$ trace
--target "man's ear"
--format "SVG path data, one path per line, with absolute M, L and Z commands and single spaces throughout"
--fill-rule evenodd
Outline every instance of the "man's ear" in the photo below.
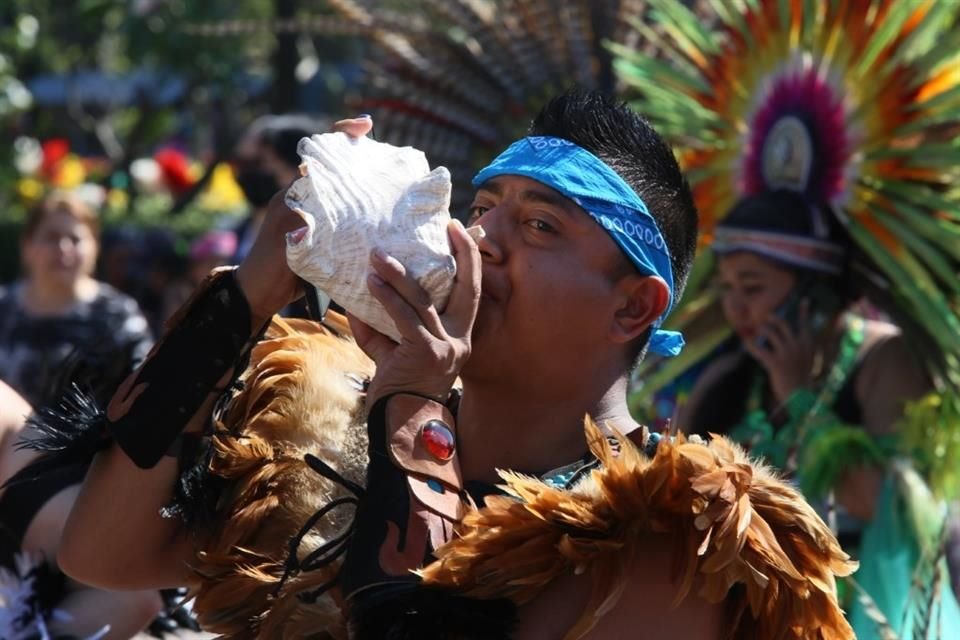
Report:
M 619 343 L 629 343 L 641 335 L 665 310 L 669 301 L 669 288 L 662 278 L 655 276 L 645 276 L 638 274 L 631 274 L 623 277 L 617 284 L 616 288 L 619 307 L 615 311 L 610 329 L 612 341 Z

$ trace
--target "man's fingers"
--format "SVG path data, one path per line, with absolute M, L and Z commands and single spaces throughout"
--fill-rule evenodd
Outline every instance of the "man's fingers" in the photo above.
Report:
M 772 368 L 773 363 L 772 354 L 769 350 L 761 346 L 760 345 L 757 339 L 743 341 L 743 345 L 746 351 L 768 371 Z
M 382 334 L 371 327 L 352 314 L 347 311 L 347 316 L 351 331 L 357 344 L 366 355 L 371 358 L 374 362 L 378 362 L 388 351 L 397 345 L 389 337 Z
M 396 326 L 402 338 L 412 342 L 426 342 L 440 335 L 433 332 L 432 328 L 426 324 L 416 309 L 388 282 L 377 274 L 370 274 L 367 280 L 368 288 L 374 297 L 381 303 Z M 432 324 L 436 327 L 440 326 L 437 318 Z
M 448 231 L 457 265 L 457 272 L 452 291 L 444 315 L 448 330 L 453 336 L 460 337 L 467 335 L 471 329 L 477 312 L 481 291 L 481 278 L 482 274 L 480 253 L 476 242 L 458 220 L 453 220 L 448 227 Z
M 350 136 L 356 138 L 360 138 L 369 134 L 373 127 L 373 120 L 368 116 L 364 116 L 355 118 L 339 120 L 334 124 L 333 129 L 336 132 L 341 132 L 346 133 Z
M 307 225 L 303 213 L 287 206 L 285 201 L 286 189 L 282 189 L 275 194 L 268 203 L 267 212 L 267 218 L 272 224 L 276 224 L 276 227 L 282 234 Z
M 439 338 L 444 336 L 444 331 L 437 312 L 432 303 L 430 296 L 410 274 L 400 262 L 379 249 L 375 249 L 371 254 L 370 263 L 379 278 L 386 282 L 403 301 L 430 333 Z M 399 318 L 393 318 L 400 329 Z M 373 279 L 372 284 L 377 284 Z

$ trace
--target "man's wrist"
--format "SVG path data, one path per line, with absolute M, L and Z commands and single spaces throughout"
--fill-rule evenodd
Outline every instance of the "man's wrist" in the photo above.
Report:
M 354 531 L 341 575 L 341 588 L 345 597 L 366 599 L 388 591 L 415 586 L 419 579 L 411 572 L 430 560 L 433 551 L 450 539 L 466 508 L 457 454 L 456 429 L 453 414 L 444 405 L 408 392 L 385 395 L 372 404 L 368 420 L 369 452 L 366 491 L 357 512 Z
M 396 395 L 407 395 L 418 396 L 445 406 L 450 397 L 453 386 L 452 384 L 441 383 L 434 385 L 421 383 L 408 385 L 378 385 L 375 377 L 367 391 L 367 406 L 372 407 L 378 402 Z
M 235 276 L 236 282 L 250 309 L 253 327 L 260 327 L 275 314 L 282 310 L 287 301 L 278 301 L 276 297 L 277 291 L 275 282 L 268 281 L 257 273 L 255 269 L 246 263 L 241 263 L 236 269 Z

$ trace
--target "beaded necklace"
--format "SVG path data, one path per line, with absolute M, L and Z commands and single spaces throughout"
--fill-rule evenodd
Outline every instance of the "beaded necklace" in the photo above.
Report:
M 747 405 L 748 409 L 744 419 L 729 431 L 729 437 L 749 449 L 752 455 L 765 458 L 768 463 L 788 473 L 795 471 L 795 454 L 797 446 L 802 440 L 807 426 L 811 420 L 822 412 L 831 410 L 838 394 L 855 366 L 865 335 L 865 321 L 861 318 L 850 315 L 845 317 L 843 333 L 837 355 L 828 374 L 818 390 L 815 401 L 809 411 L 800 420 L 790 420 L 778 429 L 769 420 L 767 411 L 763 409 L 765 379 L 764 375 L 755 375 Z

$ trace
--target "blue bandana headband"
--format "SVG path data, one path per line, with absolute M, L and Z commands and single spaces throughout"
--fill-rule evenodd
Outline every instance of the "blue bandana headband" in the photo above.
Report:
M 503 175 L 513 175 L 527 177 L 554 189 L 584 209 L 611 237 L 642 275 L 661 277 L 669 287 L 669 300 L 665 312 L 654 322 L 649 348 L 655 353 L 667 357 L 679 354 L 684 344 L 683 336 L 678 332 L 658 329 L 672 308 L 675 296 L 670 254 L 663 237 L 642 199 L 604 162 L 588 151 L 567 140 L 554 137 L 536 136 L 521 139 L 514 143 L 474 177 L 473 186 L 478 187 L 490 179 Z

